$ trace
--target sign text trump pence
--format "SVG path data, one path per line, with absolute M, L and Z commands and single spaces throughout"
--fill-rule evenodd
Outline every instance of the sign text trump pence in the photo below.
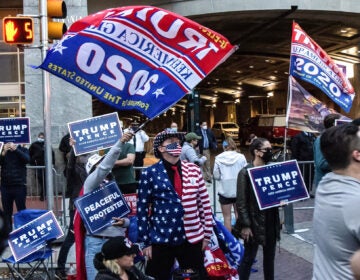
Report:
M 259 207 L 261 210 L 282 205 L 288 203 L 309 198 L 309 196 L 296 159 L 284 162 L 271 164 L 259 167 L 249 168 L 248 172 L 250 179 Z
M 79 121 L 68 123 L 68 126 L 71 137 L 75 140 L 75 144 L 74 149 L 75 155 L 79 155 L 97 151 L 99 150 L 108 148 L 112 146 L 121 138 L 122 134 L 119 118 L 117 112 L 94 117 Z
M 88 231 L 93 234 L 102 229 L 111 225 L 113 221 L 112 217 L 123 217 L 130 213 L 130 209 L 118 187 L 115 182 L 111 182 L 102 187 L 98 188 L 89 193 L 86 194 L 75 201 L 75 205 Z
M 16 144 L 28 144 L 31 142 L 30 137 L 30 119 L 27 117 L 22 117 L 18 118 L 1 118 L 0 121 L 0 141 L 5 143 L 12 142 Z
M 39 217 L 20 227 L 11 232 L 9 235 L 8 243 L 15 260 L 18 261 L 39 250 L 45 246 L 48 241 L 57 239 L 63 236 L 64 234 L 53 212 L 49 211 Z

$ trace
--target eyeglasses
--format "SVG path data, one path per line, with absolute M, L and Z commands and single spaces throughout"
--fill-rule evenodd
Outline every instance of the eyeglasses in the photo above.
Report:
M 264 152 L 272 152 L 272 148 L 262 148 L 264 149 L 259 149 L 259 151 Z

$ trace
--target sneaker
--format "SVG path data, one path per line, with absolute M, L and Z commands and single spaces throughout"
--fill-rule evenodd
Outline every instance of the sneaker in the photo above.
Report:
M 55 273 L 55 279 L 62 280 L 66 280 L 67 278 L 67 276 L 64 270 L 57 270 Z

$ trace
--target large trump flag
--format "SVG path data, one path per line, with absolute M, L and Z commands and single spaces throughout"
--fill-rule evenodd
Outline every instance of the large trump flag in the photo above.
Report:
M 44 61 L 39 67 L 81 88 L 100 100 L 118 110 L 129 109 L 136 109 L 151 119 L 167 109 L 189 92 L 217 66 L 235 51 L 236 47 L 232 46 L 225 37 L 205 27 L 177 14 L 156 7 L 144 6 L 129 6 L 105 10 L 86 17 L 72 24 L 68 31 L 59 42 L 50 49 Z
M 355 94 L 353 87 L 343 72 L 323 49 L 309 36 L 305 33 L 297 23 L 293 22 L 291 49 L 290 73 L 293 77 L 301 79 L 314 85 L 324 92 L 347 113 L 350 111 Z
M 326 116 L 330 114 L 339 114 L 342 121 L 351 121 L 351 119 L 345 116 L 340 114 L 333 109 L 328 107 L 323 103 L 316 98 L 307 91 L 298 83 L 294 77 L 290 76 L 289 79 L 289 88 L 290 92 L 289 99 L 289 104 L 287 112 L 287 127 L 298 130 L 311 132 L 316 133 L 321 133 L 325 128 L 323 124 L 323 121 Z

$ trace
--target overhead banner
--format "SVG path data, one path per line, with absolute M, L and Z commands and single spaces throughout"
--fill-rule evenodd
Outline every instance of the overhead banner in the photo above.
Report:
M 309 36 L 305 33 L 297 23 L 293 22 L 291 48 L 290 74 L 295 77 L 310 83 L 317 87 L 325 93 L 347 113 L 350 111 L 355 94 L 353 87 L 343 72 L 326 52 Z
M 117 112 L 108 114 L 94 117 L 79 121 L 68 123 L 70 135 L 75 141 L 74 149 L 75 155 L 79 155 L 97 151 L 108 148 L 112 146 L 121 138 L 122 134 L 119 118 Z
M 30 119 L 27 117 L 20 117 L 18 118 L 0 118 L 0 141 L 6 143 L 11 142 L 17 144 L 29 144 L 31 143 L 30 134 Z
M 218 65 L 236 50 L 225 37 L 199 24 L 179 15 L 156 7 L 146 6 L 128 6 L 105 10 L 86 17 L 72 24 L 62 39 L 49 50 L 45 60 L 40 67 L 45 70 L 81 88 L 105 103 L 119 110 L 136 109 L 151 119 L 170 107 L 188 93 Z
M 337 114 L 341 115 L 340 120 L 347 121 L 351 121 L 351 119 L 337 112 L 336 110 L 329 108 L 324 104 L 313 96 L 307 91 L 298 83 L 294 77 L 290 76 L 289 79 L 289 105 L 287 111 L 287 127 L 293 129 L 315 133 L 321 133 L 325 129 L 323 123 L 324 118 L 329 114 Z
M 130 213 L 130 209 L 128 205 L 118 187 L 116 183 L 113 181 L 103 187 L 95 189 L 95 190 L 80 197 L 75 201 L 75 205 L 82 219 L 85 226 L 90 233 L 93 234 L 100 230 L 105 228 L 111 226 L 114 221 L 112 218 L 115 217 L 123 217 Z
M 64 234 L 53 212 L 49 211 L 37 218 L 24 225 L 13 231 L 9 234 L 8 243 L 15 260 L 18 261 L 24 258 L 46 246 L 48 241 L 57 239 L 63 236 Z
M 280 206 L 289 203 L 309 198 L 309 195 L 298 165 L 296 160 L 283 161 L 285 162 L 271 164 L 247 169 L 250 179 L 260 210 Z

